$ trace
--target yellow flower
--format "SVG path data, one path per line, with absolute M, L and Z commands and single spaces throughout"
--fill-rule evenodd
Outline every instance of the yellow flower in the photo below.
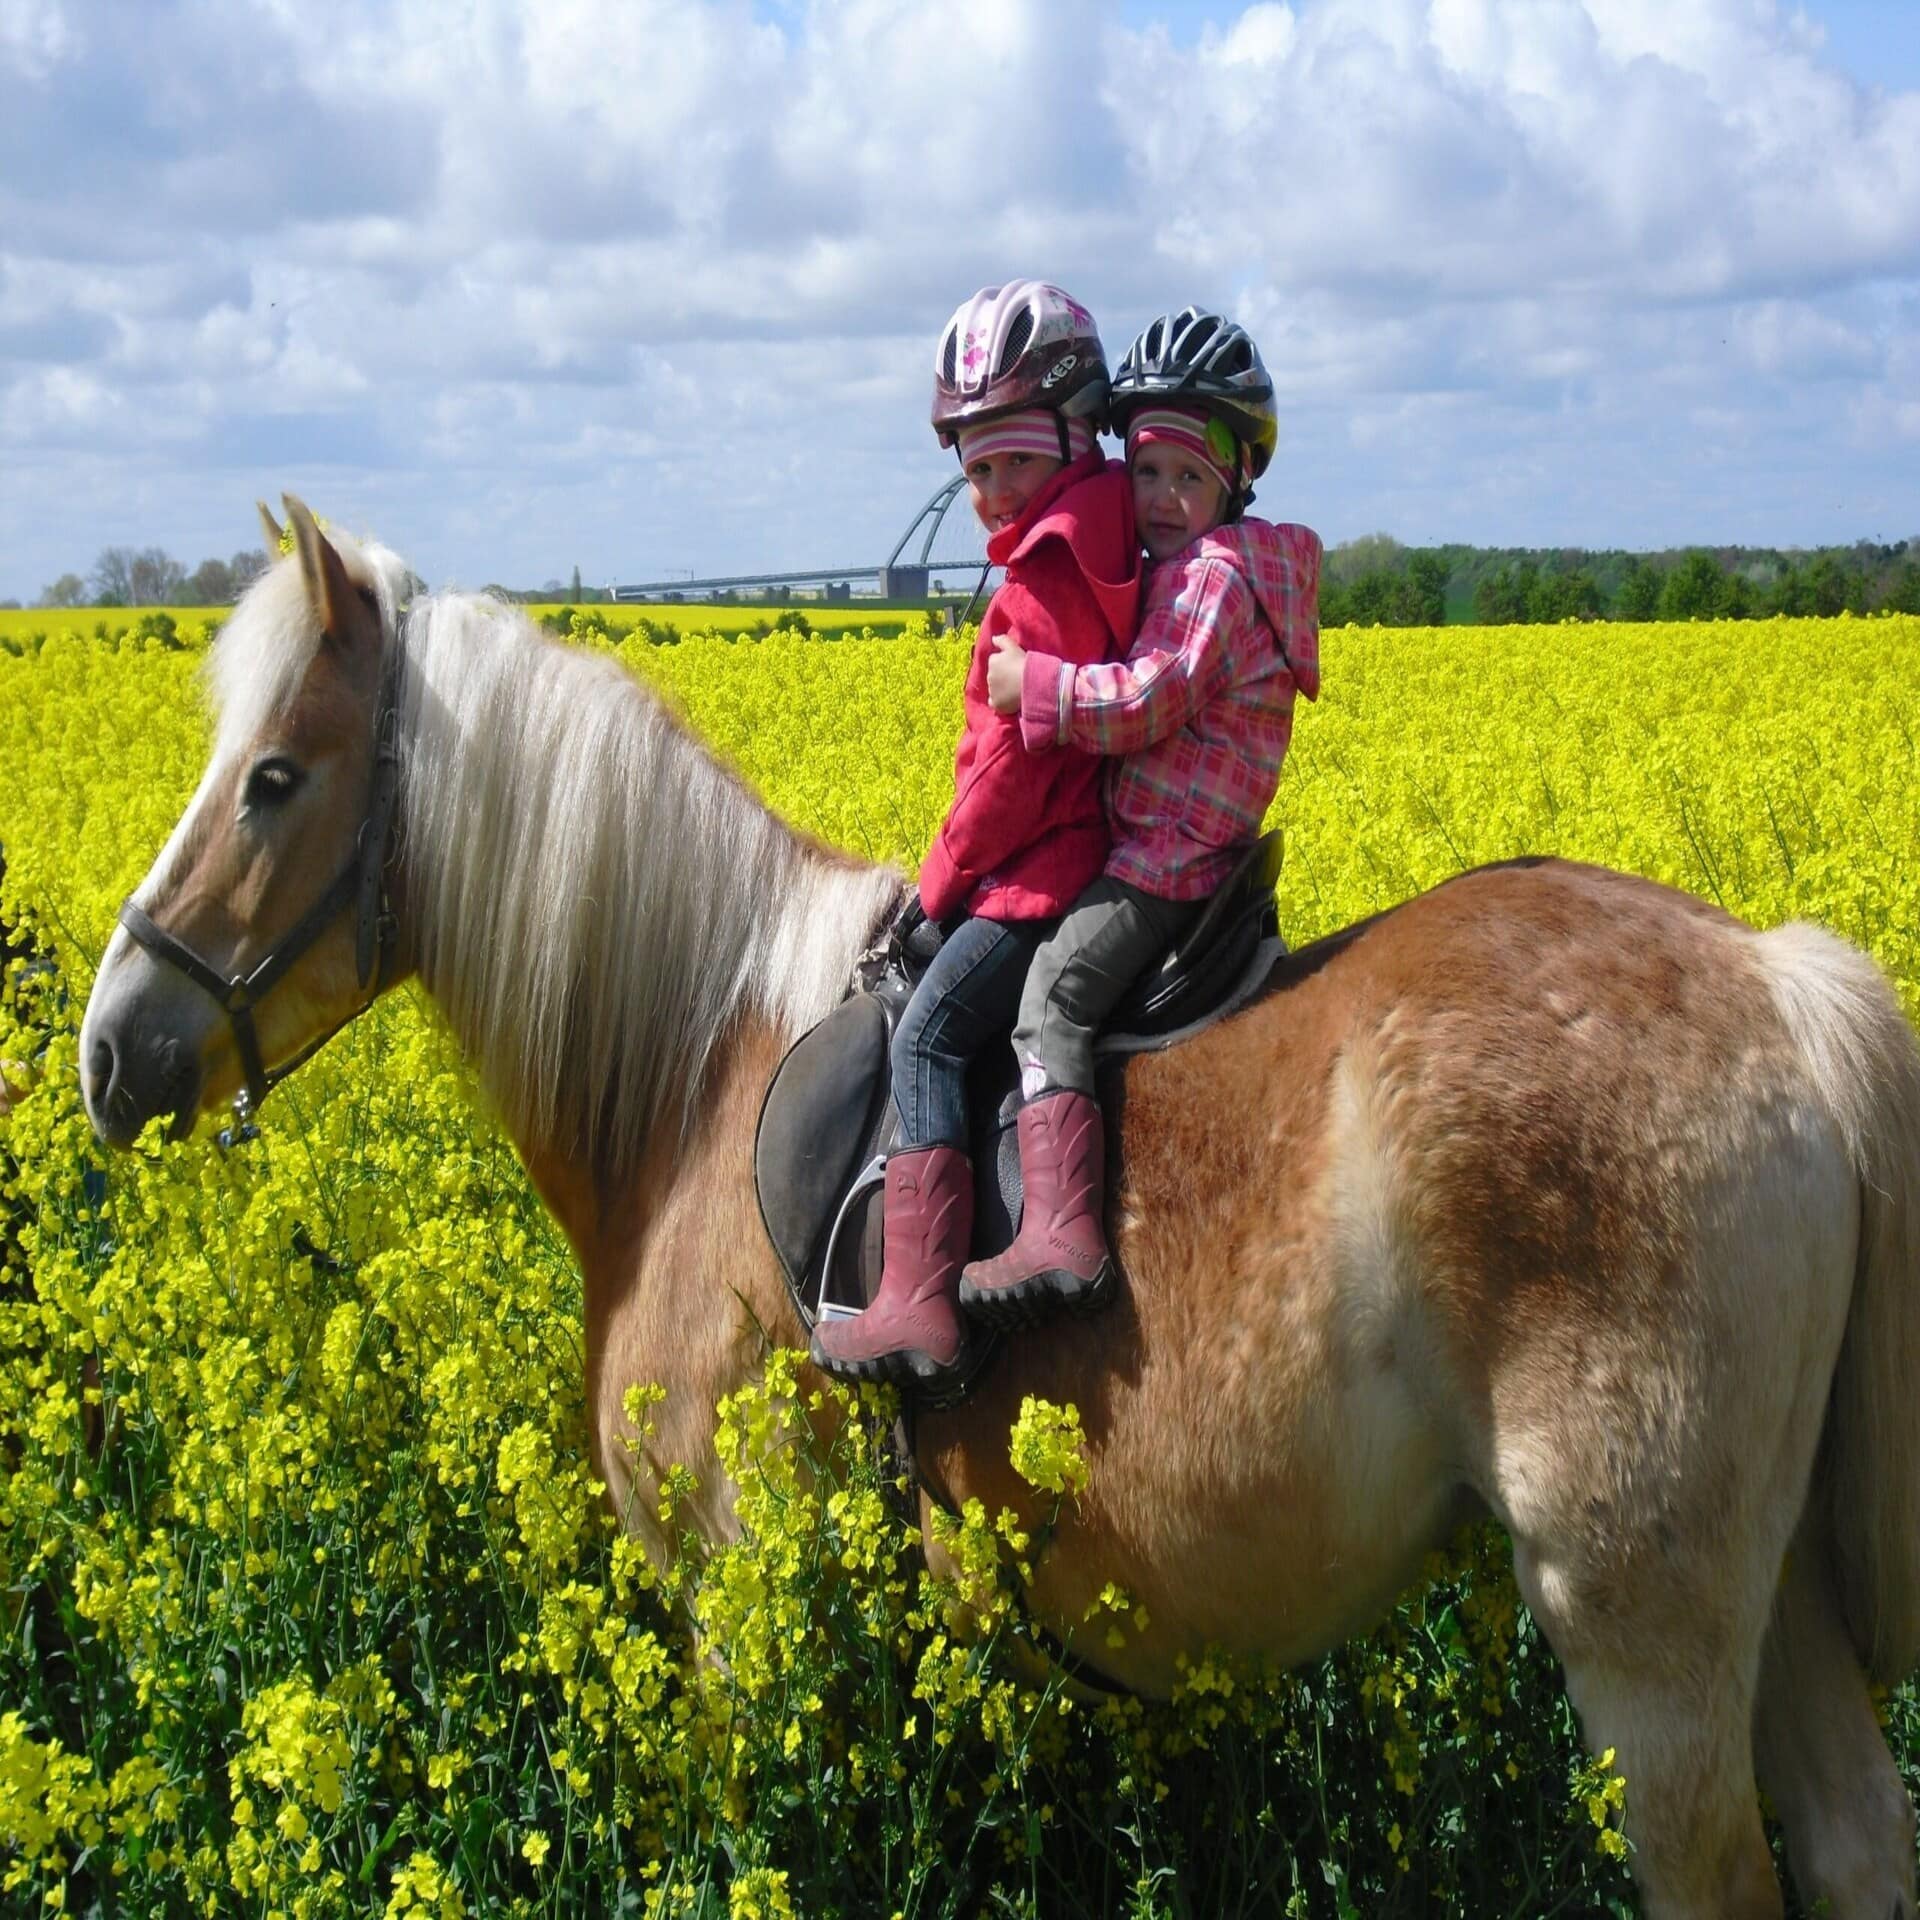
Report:
M 1060 1494 L 1081 1492 L 1087 1483 L 1089 1472 L 1083 1453 L 1084 1437 L 1077 1408 L 1070 1405 L 1062 1410 L 1041 1398 L 1024 1395 L 1020 1411 L 1011 1431 L 1010 1457 L 1015 1470 L 1035 1489 Z
M 326 1919 L 384 1899 L 397 1916 L 463 1911 L 447 1802 L 484 1768 L 563 1794 L 591 1875 L 620 1853 L 640 1860 L 650 1914 L 691 1916 L 717 1880 L 744 1911 L 800 1902 L 776 1812 L 815 1751 L 866 1796 L 932 1757 L 925 1821 L 902 1839 L 905 1861 L 967 1829 L 989 1775 L 999 1783 L 993 1833 L 1025 1849 L 1036 1766 L 1069 1823 L 1089 1765 L 1149 1811 L 1222 1727 L 1246 1727 L 1300 1778 L 1333 1702 L 1360 1699 L 1340 1759 L 1396 1786 L 1352 1838 L 1408 1861 L 1399 1801 L 1455 1764 L 1482 1767 L 1530 1817 L 1540 1754 L 1505 1742 L 1503 1715 L 1534 1716 L 1512 1679 L 1524 1637 L 1504 1539 L 1485 1528 L 1428 1565 L 1457 1595 L 1429 1609 L 1420 1596 L 1298 1691 L 1208 1653 L 1186 1663 L 1169 1709 L 1077 1708 L 1009 1676 L 1018 1569 L 1043 1547 L 1050 1510 L 1086 1485 L 1087 1441 L 1074 1410 L 1027 1402 L 1008 1444 L 1035 1500 L 940 1525 L 960 1571 L 951 1590 L 923 1580 L 866 1432 L 899 1412 L 891 1389 L 816 1385 L 787 1349 L 726 1406 L 716 1469 L 738 1490 L 739 1539 L 709 1554 L 674 1537 L 720 1488 L 643 1447 L 632 1512 L 661 1556 L 616 1529 L 589 1463 L 579 1266 L 491 1118 L 476 1075 L 420 993 L 392 993 L 298 1072 L 244 1147 L 215 1148 L 216 1118 L 176 1144 L 157 1123 L 131 1153 L 102 1156 L 79 1102 L 78 1016 L 116 914 L 199 780 L 207 739 L 195 692 L 208 632 L 93 611 L 63 627 L 43 610 L 0 616 L 0 911 L 13 949 L 0 988 L 0 1586 L 69 1600 L 101 1691 L 79 1702 L 46 1661 L 46 1704 L 0 1711 L 0 1909 L 59 1906 L 83 1851 L 109 1906 Z M 1920 840 L 1920 785 L 1907 778 L 1920 621 L 1334 634 L 1327 695 L 1298 731 L 1279 803 L 1295 851 L 1279 895 L 1288 931 L 1310 939 L 1475 863 L 1535 849 L 1603 861 L 1709 893 L 1757 924 L 1824 920 L 1869 948 L 1920 1013 L 1920 875 L 1898 852 Z M 643 675 L 800 830 L 909 867 L 951 800 L 951 726 L 970 657 L 964 640 L 650 641 L 584 609 L 574 639 Z M 1625 1784 L 1606 1753 L 1568 1771 L 1567 1810 L 1598 1864 L 1626 1859 Z M 424 1823 L 364 1888 L 341 1872 L 345 1833 L 388 1830 L 402 1806 Z M 491 1672 L 440 1671 L 447 1646 L 419 1617 L 496 1650 Z M 620 1395 L 635 1445 L 668 1428 L 657 1386 Z M 1099 1635 L 1148 1628 L 1116 1584 L 1089 1616 Z M 1824 662 L 1819 726 L 1809 726 L 1796 674 Z M 1480 669 L 1465 733 L 1456 692 L 1466 653 Z M 673 615 L 674 629 L 757 617 L 709 609 Z M 1907 1696 L 1874 1695 L 1876 1713 L 1904 1729 Z M 85 1724 L 98 1764 L 51 1732 Z M 1455 1843 L 1434 1829 L 1436 1885 Z
M 788 1891 L 789 1874 L 785 1872 L 756 1867 L 737 1876 L 729 1889 L 729 1920 L 797 1920 Z

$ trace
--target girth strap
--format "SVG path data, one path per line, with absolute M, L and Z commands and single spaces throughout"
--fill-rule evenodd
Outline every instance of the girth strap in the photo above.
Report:
M 922 1468 L 915 1442 L 917 1404 L 909 1396 L 889 1435 L 899 1474 L 888 1474 L 888 1503 L 910 1532 L 920 1531 L 919 1497 L 922 1492 L 949 1517 L 957 1521 L 962 1517 L 949 1491 Z M 1021 1589 L 1014 1602 L 1024 1618 L 1029 1635 L 1042 1657 L 1076 1686 L 1110 1698 L 1132 1698 L 1132 1692 L 1069 1647 L 1036 1619 Z

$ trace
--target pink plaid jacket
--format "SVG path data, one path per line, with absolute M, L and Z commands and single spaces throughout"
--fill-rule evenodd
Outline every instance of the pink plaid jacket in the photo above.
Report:
M 1289 743 L 1295 695 L 1318 696 L 1318 596 L 1322 542 L 1309 528 L 1250 520 L 1205 535 L 1173 558 L 1150 567 L 1139 628 L 1125 662 L 1081 666 L 1042 653 L 1028 653 L 1021 683 L 1021 739 L 1030 752 L 1070 746 L 1121 757 L 1109 770 L 1105 799 L 1115 839 L 1104 872 L 1159 897 L 1191 901 L 1211 893 L 1230 872 L 1238 852 L 1259 833 Z

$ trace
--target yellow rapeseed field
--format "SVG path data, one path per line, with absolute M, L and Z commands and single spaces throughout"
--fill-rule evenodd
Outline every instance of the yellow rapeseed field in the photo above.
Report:
M 1598 1912 L 1624 1897 L 1623 1782 L 1578 1752 L 1556 1671 L 1516 1603 L 1497 1536 L 1469 1535 L 1375 1637 L 1306 1674 L 1259 1679 L 1202 1660 L 1171 1708 L 1082 1707 L 1010 1657 L 1019 1624 L 993 1603 L 986 1645 L 960 1644 L 883 1500 L 886 1461 L 856 1432 L 831 1459 L 807 1461 L 788 1358 L 722 1413 L 725 1451 L 747 1488 L 742 1544 L 655 1572 L 610 1531 L 583 1461 L 579 1281 L 571 1259 L 422 999 L 394 994 L 283 1088 L 254 1142 L 223 1152 L 212 1133 L 107 1158 L 79 1112 L 77 1020 L 118 903 L 149 865 L 204 765 L 200 630 L 0 630 L 0 916 L 19 948 L 0 1007 L 0 1061 L 16 1096 L 0 1123 L 0 1907 L 134 1913 L 766 1915 L 1215 1911 L 1540 1913 L 1558 1901 Z M 1324 698 L 1301 711 L 1274 818 L 1287 828 L 1282 925 L 1306 940 L 1481 862 L 1537 851 L 1606 862 L 1692 889 L 1761 925 L 1814 917 L 1871 950 L 1920 1012 L 1920 618 L 1327 633 Z M 583 625 L 578 643 L 612 648 L 792 822 L 909 871 L 948 801 L 966 645 L 940 637 L 614 639 Z M 1073 1498 L 1078 1432 L 1070 1413 L 1035 1406 L 1012 1443 L 1032 1483 Z M 979 1591 L 1027 1544 L 973 1511 L 955 1544 Z M 1920 1735 L 1903 1694 L 1885 1712 L 1910 1777 Z M 1087 1633 L 1126 1632 L 1128 1597 L 1110 1591 Z
M 707 635 L 738 636 L 766 631 L 782 618 L 804 620 L 804 630 L 826 637 L 891 637 L 929 625 L 927 609 L 861 601 L 832 602 L 811 601 L 789 607 L 762 603 L 624 603 L 592 607 L 591 613 L 617 633 L 648 627 L 678 636 Z M 30 609 L 0 608 L 0 650 L 70 633 L 86 634 L 114 645 L 158 615 L 171 625 L 180 644 L 187 649 L 203 646 L 232 610 L 225 606 L 205 608 L 128 609 L 124 608 Z M 551 627 L 561 626 L 576 609 L 556 602 L 527 604 L 527 616 Z

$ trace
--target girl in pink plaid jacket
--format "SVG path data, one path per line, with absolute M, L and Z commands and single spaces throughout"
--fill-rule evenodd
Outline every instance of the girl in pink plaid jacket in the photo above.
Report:
M 1105 1142 L 1093 1071 L 1094 1032 L 1136 978 L 1175 942 L 1260 830 L 1289 743 L 1295 694 L 1317 695 L 1320 540 L 1310 529 L 1242 517 L 1277 438 L 1271 383 L 1253 343 L 1239 326 L 1192 308 L 1155 321 L 1134 344 L 1113 381 L 1112 421 L 1125 435 L 1138 532 L 1151 560 L 1139 630 L 1125 662 L 1079 666 L 1001 637 L 987 676 L 992 708 L 1018 716 L 1023 746 L 1035 754 L 1073 747 L 1114 756 L 1105 793 L 1114 843 L 1104 868 L 1037 952 L 1027 975 L 1014 1037 L 1024 1096 L 1018 1124 L 1024 1192 L 1021 1232 L 1005 1253 L 964 1269 L 959 1303 L 973 1317 L 1018 1326 L 1057 1306 L 1093 1307 L 1112 1297 L 1116 1276 L 1103 1231 Z

